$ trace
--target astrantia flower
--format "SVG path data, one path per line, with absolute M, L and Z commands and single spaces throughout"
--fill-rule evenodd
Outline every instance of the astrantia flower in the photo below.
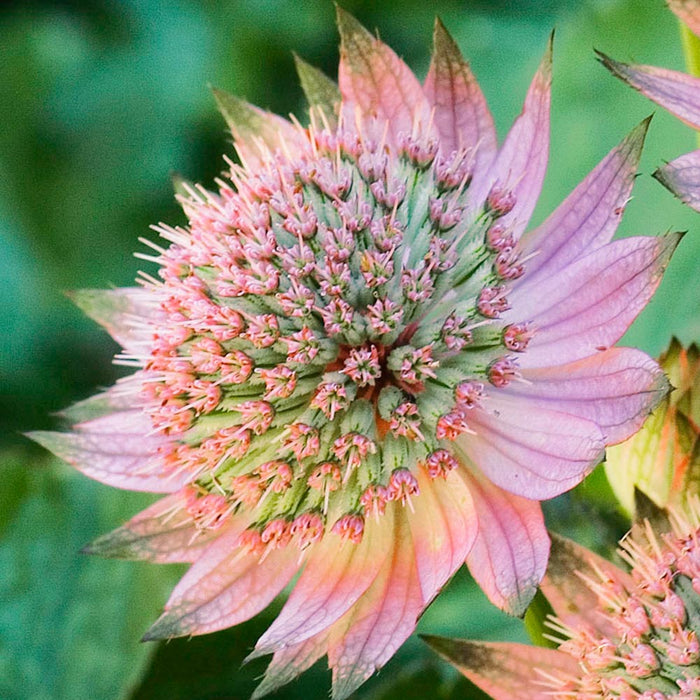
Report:
M 682 347 L 678 340 L 673 339 L 668 349 L 658 361 L 675 389 L 657 407 L 641 429 L 633 437 L 607 450 L 605 465 L 606 474 L 616 496 L 629 513 L 633 513 L 635 488 L 641 490 L 659 506 L 680 505 L 689 497 L 700 495 L 700 352 L 694 343 L 687 348 Z
M 326 653 L 334 673 L 334 697 L 344 697 L 389 659 L 414 628 L 418 617 L 464 560 L 495 604 L 522 614 L 545 570 L 549 544 L 538 502 L 575 486 L 601 458 L 605 446 L 630 435 L 667 390 L 658 365 L 638 350 L 611 348 L 651 296 L 679 236 L 610 241 L 630 193 L 646 123 L 613 150 L 544 224 L 522 236 L 543 181 L 548 148 L 550 50 L 543 59 L 520 116 L 499 150 L 485 101 L 457 47 L 438 22 L 432 66 L 423 86 L 389 48 L 340 11 L 341 51 L 339 87 L 302 62 L 299 72 L 313 108 L 308 129 L 217 92 L 240 156 L 214 192 L 190 186 L 180 198 L 190 223 L 187 228 L 156 227 L 169 246 L 156 248 L 157 277 L 143 275 L 140 288 L 79 293 L 76 300 L 125 347 L 122 359 L 139 367 L 134 375 L 67 413 L 77 424 L 72 434 L 39 433 L 36 438 L 90 476 L 122 488 L 167 493 L 164 499 L 91 547 L 101 554 L 193 563 L 147 636 L 151 639 L 203 633 L 237 624 L 261 611 L 301 571 L 283 611 L 257 644 L 254 655 L 274 654 L 259 694 L 286 682 Z
M 700 78 L 691 76 L 681 72 L 647 65 L 631 65 L 616 61 L 599 52 L 602 62 L 611 72 L 695 129 L 700 130 Z M 677 158 L 656 170 L 654 176 L 680 199 L 693 208 L 700 211 L 700 150 L 696 150 Z M 700 0 L 667 0 L 668 6 L 693 33 L 700 38 Z
M 549 570 L 541 586 L 557 616 L 548 622 L 559 648 L 548 649 L 520 644 L 477 643 L 433 637 L 426 641 L 496 700 L 594 700 L 598 698 L 628 700 L 692 700 L 700 698 L 700 502 L 693 500 L 685 511 L 671 511 L 662 535 L 647 522 L 638 526 L 621 542 L 619 554 L 629 566 L 629 571 L 622 570 L 573 542 L 554 537 Z

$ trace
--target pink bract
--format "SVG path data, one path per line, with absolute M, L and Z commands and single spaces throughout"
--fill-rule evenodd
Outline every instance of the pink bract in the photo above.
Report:
M 524 234 L 544 178 L 548 149 L 551 54 L 549 47 L 526 97 L 524 109 L 500 148 L 482 92 L 452 39 L 438 21 L 432 65 L 423 86 L 388 47 L 339 10 L 341 45 L 339 86 L 299 61 L 300 78 L 311 103 L 311 125 L 305 128 L 217 91 L 217 99 L 234 136 L 242 166 L 233 164 L 214 192 L 188 185 L 179 198 L 189 219 L 188 228 L 156 226 L 168 247 L 157 247 L 158 277 L 143 275 L 138 288 L 77 292 L 75 300 L 125 347 L 120 360 L 138 367 L 132 376 L 66 413 L 76 424 L 72 433 L 37 433 L 34 437 L 87 475 L 117 487 L 167 494 L 156 504 L 92 545 L 92 551 L 109 556 L 192 563 L 146 638 L 153 639 L 210 632 L 242 622 L 263 609 L 301 572 L 285 605 L 252 654 L 274 655 L 256 695 L 273 690 L 327 654 L 336 698 L 345 698 L 390 658 L 414 628 L 421 613 L 464 561 L 493 603 L 522 615 L 543 575 L 550 547 L 539 502 L 574 487 L 602 458 L 605 446 L 630 436 L 668 389 L 659 365 L 638 350 L 612 347 L 655 291 L 679 235 L 611 241 L 632 187 L 647 123 L 642 124 L 604 159 L 544 223 Z
M 700 78 L 677 71 L 646 65 L 631 65 L 617 61 L 599 52 L 600 60 L 612 73 L 695 129 L 700 130 Z M 653 175 L 682 201 L 694 209 L 700 211 L 700 150 L 696 150 L 675 159 L 658 169 Z M 700 0 L 668 0 L 668 6 L 678 17 L 696 36 L 700 37 Z

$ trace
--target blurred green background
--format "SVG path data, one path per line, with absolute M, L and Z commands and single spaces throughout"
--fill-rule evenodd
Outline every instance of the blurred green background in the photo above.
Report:
M 335 77 L 338 50 L 333 5 L 328 0 L 173 0 L 6 2 L 0 12 L 0 425 L 0 695 L 4 699 L 122 698 L 221 699 L 248 698 L 265 664 L 240 665 L 275 610 L 234 630 L 158 646 L 137 641 L 159 611 L 180 569 L 92 559 L 77 554 L 83 544 L 120 523 L 149 500 L 143 495 L 124 493 L 93 483 L 56 463 L 22 437 L 22 431 L 61 426 L 53 412 L 113 382 L 120 372 L 110 364 L 117 345 L 69 304 L 63 292 L 74 288 L 129 285 L 141 264 L 131 255 L 152 222 L 184 223 L 173 199 L 169 180 L 173 171 L 208 185 L 223 166 L 221 155 L 233 151 L 207 86 L 214 84 L 280 113 L 305 113 L 294 71 L 292 50 Z M 346 1 L 341 4 L 383 37 L 422 77 L 428 68 L 433 18 L 438 13 L 469 59 L 490 102 L 501 137 L 516 115 L 552 28 L 556 28 L 551 161 L 535 221 L 540 221 L 626 133 L 655 108 L 609 75 L 594 59 L 594 46 L 619 59 L 683 68 L 676 21 L 661 0 L 434 0 L 430 4 L 413 0 Z M 700 339 L 700 217 L 682 206 L 649 176 L 657 165 L 695 147 L 694 133 L 660 110 L 653 121 L 638 181 L 619 234 L 658 234 L 670 229 L 689 229 L 656 296 L 629 333 L 625 341 L 658 355 L 673 333 L 686 342 Z M 382 673 L 356 693 L 362 699 L 481 697 L 413 637 Z M 426 613 L 419 628 L 426 632 L 489 639 L 527 639 L 521 623 L 496 613 L 463 573 Z M 625 523 L 607 514 L 604 483 L 595 479 L 547 507 L 550 526 L 603 548 L 618 536 Z M 329 676 L 320 666 L 277 695 L 281 698 L 321 698 L 327 695 Z

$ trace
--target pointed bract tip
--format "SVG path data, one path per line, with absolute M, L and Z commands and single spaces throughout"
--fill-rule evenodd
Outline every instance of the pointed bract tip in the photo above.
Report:
M 279 686 L 277 684 L 265 683 L 267 677 L 264 677 L 260 684 L 256 687 L 251 696 L 251 700 L 259 700 L 264 697 L 275 691 Z
M 109 331 L 119 325 L 117 320 L 121 314 L 130 310 L 131 302 L 124 290 L 106 289 L 79 289 L 70 291 L 67 296 L 80 310 L 93 320 L 103 326 Z
M 263 111 L 245 100 L 218 88 L 211 87 L 217 106 L 233 136 L 237 148 L 246 147 L 254 143 L 255 139 L 259 138 L 268 143 L 275 141 L 280 138 L 280 130 L 283 120 Z M 279 122 L 270 120 L 279 120 Z
M 244 658 L 242 664 L 244 665 L 256 659 L 273 653 L 273 650 L 262 648 L 258 648 L 256 647 Z
M 434 651 L 448 661 L 462 667 L 471 668 L 478 668 L 484 660 L 484 656 L 488 657 L 488 651 L 481 647 L 466 640 L 456 639 L 433 635 L 419 635 L 422 640 Z
M 664 242 L 664 248 L 666 249 L 667 255 L 666 264 L 677 247 L 688 232 L 687 229 L 683 231 L 671 231 L 660 237 Z
M 218 109 L 226 119 L 228 113 L 233 108 L 239 107 L 244 102 L 234 95 L 224 90 L 211 85 L 209 87 L 216 101 Z
M 337 84 L 319 69 L 305 61 L 298 54 L 293 53 L 297 73 L 310 109 L 318 108 L 323 112 L 328 120 L 332 122 L 338 106 L 342 99 Z
M 99 553 L 95 547 L 93 542 L 89 542 L 82 547 L 79 551 L 80 555 L 95 555 Z
M 625 154 L 628 159 L 631 155 L 636 166 L 639 162 L 650 124 L 654 114 L 652 113 L 638 124 L 629 132 L 618 146 L 617 150 Z
M 434 26 L 433 38 L 435 46 L 444 43 L 450 45 L 455 45 L 456 43 L 447 29 L 439 16 L 436 16 Z
M 192 188 L 193 190 L 193 183 L 185 178 L 179 173 L 174 171 L 170 173 L 170 177 L 173 189 L 176 196 L 188 196 Z
M 700 210 L 700 206 L 692 198 L 688 196 L 688 192 L 677 186 L 672 174 L 672 168 L 667 165 L 658 168 L 652 173 L 652 177 L 658 181 L 663 186 L 677 199 L 683 203 L 698 211 Z
M 649 414 L 665 399 L 666 399 L 675 388 L 660 366 L 657 375 L 649 388 L 649 392 L 656 395 L 654 402 L 649 407 Z
M 663 360 L 670 356 L 677 355 L 682 351 L 683 345 L 679 338 L 674 334 L 670 338 L 669 344 L 667 348 L 662 354 L 662 358 L 661 362 L 663 366 Z
M 25 437 L 37 443 L 46 449 L 60 457 L 60 453 L 56 451 L 56 444 L 61 438 L 62 433 L 58 433 L 53 431 L 30 431 L 22 433 Z
M 126 527 L 123 526 L 100 536 L 88 543 L 80 550 L 81 554 L 95 555 L 105 558 L 128 559 L 137 559 L 141 558 L 136 550 L 130 551 L 137 539 Z
M 297 73 L 303 83 L 303 76 L 311 71 L 316 72 L 321 72 L 317 68 L 308 62 L 304 59 L 298 54 L 294 51 L 292 51 L 292 55 Z
M 451 62 L 462 63 L 466 62 L 458 45 L 439 17 L 436 17 L 435 22 L 433 36 L 433 45 L 434 57 L 441 57 Z
M 294 664 L 276 665 L 273 663 L 267 670 L 264 676 L 252 694 L 251 700 L 257 700 L 274 692 L 294 679 L 299 675 L 300 671 Z
M 594 47 L 593 50 L 596 56 L 596 58 L 599 62 L 604 64 L 608 61 L 613 60 L 605 54 L 605 53 Z
M 627 138 L 628 140 L 639 139 L 643 143 L 645 139 L 649 129 L 652 120 L 655 114 L 652 112 L 637 125 L 629 134 Z
M 87 309 L 86 308 L 94 290 L 79 289 L 77 290 L 69 290 L 64 293 L 70 301 L 83 311 L 87 313 Z
M 589 564 L 587 559 L 585 558 L 584 549 L 571 540 L 553 531 L 549 531 L 551 542 L 550 556 L 548 561 L 547 578 L 550 582 L 553 581 L 559 585 L 557 582 L 570 580 L 574 576 L 574 572 L 578 570 L 582 571 L 586 570 Z
M 297 54 L 295 51 L 292 51 L 292 55 L 297 73 L 298 73 L 302 70 L 311 65 Z
M 216 101 L 218 110 L 224 118 L 235 138 L 239 138 L 237 132 L 241 127 L 245 127 L 251 118 L 251 113 L 254 111 L 252 106 L 244 100 L 224 90 L 211 86 L 210 87 Z
M 671 522 L 666 511 L 658 505 L 651 497 L 641 490 L 635 484 L 634 491 L 634 515 L 635 523 L 638 524 L 647 521 L 651 524 L 655 532 L 659 533 L 671 531 Z
M 553 29 L 550 33 L 542 60 L 540 64 L 539 71 L 544 78 L 548 79 L 546 80 L 551 82 L 553 56 L 553 52 L 555 31 Z
M 88 289 L 72 289 L 70 290 L 64 290 L 63 295 L 82 311 L 89 316 L 90 314 L 90 309 L 94 308 L 96 298 L 102 295 L 108 294 L 110 290 L 100 289 L 102 290 Z
M 451 639 L 437 635 L 423 634 L 418 634 L 418 637 L 429 646 L 436 651 L 440 651 L 443 647 L 445 642 L 449 642 Z
M 666 176 L 663 167 L 657 167 L 653 173 L 652 172 L 652 177 L 669 190 L 675 197 L 676 195 L 670 187 Z
M 375 39 L 372 35 L 353 15 L 336 4 L 336 22 L 341 39 L 341 48 L 346 44 L 356 39 L 367 40 L 371 40 Z
M 172 615 L 172 611 L 165 611 L 146 632 L 141 639 L 142 642 L 162 640 L 189 635 L 190 631 L 178 626 L 183 618 Z
M 614 75 L 626 81 L 628 64 L 617 61 L 601 51 L 594 49 L 598 61 Z
M 503 609 L 505 612 L 514 617 L 523 618 L 538 589 L 539 582 L 528 585 L 514 595 L 506 599 Z

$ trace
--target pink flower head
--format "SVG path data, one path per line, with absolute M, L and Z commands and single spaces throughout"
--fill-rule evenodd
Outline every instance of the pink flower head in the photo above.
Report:
M 619 568 L 568 539 L 554 537 L 549 568 L 541 586 L 556 615 L 546 621 L 557 650 L 510 643 L 477 643 L 433 637 L 425 641 L 496 700 L 546 700 L 550 698 L 581 700 L 600 698 L 639 700 L 691 700 L 700 697 L 700 501 L 691 498 L 683 510 L 658 511 L 655 527 L 647 521 L 636 525 L 620 544 L 619 555 L 629 566 L 628 571 Z
M 677 71 L 646 65 L 630 65 L 615 60 L 598 51 L 599 59 L 612 73 L 695 129 L 700 130 L 700 77 L 696 77 Z M 654 177 L 678 197 L 682 201 L 694 209 L 700 212 L 700 150 L 696 150 L 677 158 L 656 170 Z M 668 6 L 696 37 L 700 37 L 700 0 L 667 0 Z
M 161 255 L 160 281 L 145 276 L 140 288 L 78 294 L 79 303 L 106 326 L 140 369 L 106 393 L 71 410 L 77 424 L 71 434 L 41 433 L 35 437 L 89 475 L 117 487 L 168 494 L 94 547 L 97 552 L 192 564 L 146 637 L 152 639 L 204 633 L 241 623 L 268 605 L 301 570 L 293 590 L 275 622 L 259 640 L 253 655 L 273 655 L 258 696 L 291 679 L 325 654 L 333 671 L 334 698 L 345 698 L 389 658 L 410 634 L 423 610 L 465 560 L 492 602 L 513 613 L 522 614 L 545 571 L 549 546 L 539 502 L 574 487 L 601 460 L 605 446 L 630 436 L 668 389 L 658 365 L 640 351 L 612 347 L 652 295 L 679 237 L 611 239 L 632 186 L 646 126 L 633 130 L 542 225 L 524 234 L 544 178 L 548 149 L 551 52 L 548 48 L 517 120 L 500 148 L 482 93 L 456 45 L 438 21 L 432 65 L 422 86 L 395 53 L 340 9 L 341 55 L 338 86 L 301 61 L 300 75 L 312 103 L 310 126 L 304 128 L 217 91 L 240 157 L 214 193 L 194 186 L 180 199 L 191 223 L 187 229 L 157 228 L 170 245 Z M 187 494 L 194 487 L 202 495 L 217 493 L 216 520 L 192 516 Z M 235 332 L 223 333 L 221 319 L 234 312 Z

